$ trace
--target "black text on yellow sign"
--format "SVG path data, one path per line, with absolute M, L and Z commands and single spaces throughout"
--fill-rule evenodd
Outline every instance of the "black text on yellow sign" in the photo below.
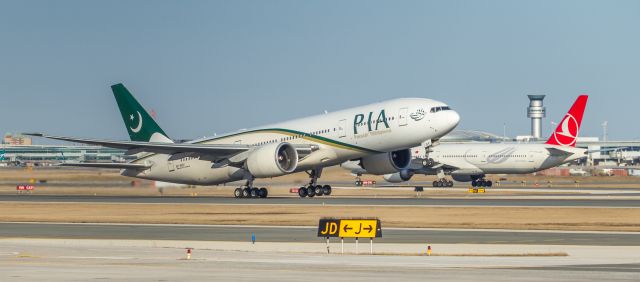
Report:
M 319 223 L 318 232 L 318 237 L 332 237 L 355 238 L 372 238 L 381 237 L 381 225 L 379 219 L 321 219 Z
M 376 238 L 377 220 L 373 219 L 371 220 L 341 220 L 339 230 L 339 237 L 348 237 L 371 238 Z

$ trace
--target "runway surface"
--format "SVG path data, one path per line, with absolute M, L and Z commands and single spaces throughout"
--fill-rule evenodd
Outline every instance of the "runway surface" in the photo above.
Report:
M 87 239 L 122 239 L 145 240 L 178 240 L 201 241 L 228 241 L 249 242 L 253 232 L 256 236 L 257 240 L 263 242 L 321 242 L 325 240 L 317 237 L 317 227 L 245 226 L 201 225 L 108 224 L 77 224 L 55 223 L 0 223 L 0 238 L 44 238 Z M 630 232 L 582 232 L 560 231 L 536 231 L 436 229 L 384 228 L 383 237 L 375 240 L 381 243 L 409 243 L 472 244 L 525 244 L 548 245 L 582 245 L 605 246 L 640 246 L 640 233 Z
M 291 252 L 274 249 L 276 243 L 246 244 L 240 246 L 232 242 L 214 242 L 195 247 L 191 260 L 185 259 L 185 246 L 192 246 L 193 242 L 140 242 L 108 240 L 0 239 L 1 280 L 6 281 L 83 281 L 98 280 L 121 281 L 339 281 L 510 281 L 638 281 L 640 266 L 637 257 L 638 247 L 598 247 L 560 246 L 569 256 L 518 257 L 486 256 L 441 256 L 328 254 L 322 252 L 323 245 L 308 243 L 285 247 L 290 251 L 293 246 L 297 251 Z M 460 251 L 483 252 L 492 250 L 482 246 L 439 245 L 440 250 Z M 530 247 L 519 245 L 497 246 L 499 252 L 511 250 L 517 252 Z
M 563 199 L 536 198 L 532 196 L 522 197 L 505 197 L 501 198 L 478 196 L 459 198 L 436 198 L 432 197 L 412 198 L 384 198 L 326 197 L 307 198 L 289 197 L 272 197 L 264 199 L 237 199 L 230 197 L 218 197 L 200 196 L 196 197 L 178 196 L 70 196 L 48 195 L 0 195 L 0 202 L 12 201 L 23 202 L 80 202 L 103 203 L 164 203 L 173 204 L 177 203 L 240 204 L 244 205 L 251 204 L 280 205 L 362 205 L 403 206 L 502 206 L 525 207 L 627 207 L 636 208 L 640 207 L 640 200 L 626 199 L 575 199 L 571 198 Z

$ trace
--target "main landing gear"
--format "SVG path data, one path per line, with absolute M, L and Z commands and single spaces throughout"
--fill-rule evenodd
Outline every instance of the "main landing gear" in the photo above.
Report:
M 235 198 L 267 198 L 268 194 L 268 190 L 264 187 L 261 188 L 253 187 L 253 180 L 247 180 L 247 182 L 243 189 L 243 187 L 235 188 L 234 193 Z
M 310 182 L 308 186 L 303 186 L 298 189 L 298 193 L 301 198 L 308 197 L 321 196 L 325 195 L 327 196 L 331 195 L 332 189 L 331 185 L 317 185 L 317 179 L 321 176 L 322 169 L 315 169 L 307 172 L 310 178 L 311 178 Z
M 433 187 L 453 187 L 453 181 L 444 179 L 441 179 L 433 181 Z
M 472 180 L 472 184 L 471 182 L 472 187 L 492 187 L 492 183 L 493 184 L 491 180 L 487 180 L 483 178 L 479 179 Z

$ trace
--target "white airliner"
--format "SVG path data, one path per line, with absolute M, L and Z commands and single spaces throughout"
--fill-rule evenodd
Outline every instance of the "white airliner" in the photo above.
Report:
M 116 141 L 54 136 L 36 133 L 28 134 L 54 139 L 124 149 L 130 154 L 137 154 L 138 158 L 130 163 L 66 163 L 62 165 L 122 169 L 121 175 L 166 182 L 199 185 L 213 185 L 246 179 L 245 185 L 234 190 L 235 197 L 267 197 L 268 189 L 253 187 L 253 179 L 275 177 L 306 170 L 311 179 L 308 187 L 300 187 L 299 192 L 300 197 L 331 194 L 331 186 L 316 184 L 323 168 L 339 164 L 349 160 L 357 159 L 371 171 L 380 175 L 407 169 L 411 161 L 411 147 L 431 144 L 427 140 L 435 141 L 455 128 L 459 121 L 459 115 L 442 102 L 420 98 L 408 98 L 396 99 L 255 128 L 215 137 L 175 144 L 121 83 L 111 87 L 132 141 Z M 436 113 L 430 109 L 439 109 Z
M 407 181 L 415 174 L 437 175 L 439 180 L 433 182 L 433 187 L 453 187 L 453 182 L 445 179 L 445 175 L 451 175 L 454 180 L 464 182 L 471 181 L 473 187 L 492 187 L 492 181 L 484 179 L 486 174 L 520 174 L 531 173 L 550 168 L 587 156 L 587 149 L 574 148 L 588 98 L 588 95 L 580 95 L 569 111 L 545 144 L 497 143 L 455 143 L 441 144 L 425 149 L 418 147 L 412 149 L 412 165 L 408 168 L 392 174 L 387 174 L 383 177 L 389 182 L 395 183 Z M 357 174 L 370 173 L 356 162 L 352 161 L 342 164 L 343 168 L 348 169 Z

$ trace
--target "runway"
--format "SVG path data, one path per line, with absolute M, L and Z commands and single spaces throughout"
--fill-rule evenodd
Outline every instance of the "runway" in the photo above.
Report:
M 428 197 L 414 198 L 381 198 L 332 197 L 301 198 L 295 197 L 271 197 L 264 199 L 237 199 L 229 197 L 200 196 L 196 197 L 182 196 L 82 196 L 50 195 L 0 195 L 0 202 L 57 202 L 86 203 L 133 203 L 200 204 L 230 204 L 249 205 L 253 204 L 274 205 L 344 205 L 348 206 L 355 205 L 378 206 L 486 206 L 509 207 L 605 207 L 636 208 L 640 207 L 640 200 L 630 199 L 586 198 L 554 198 L 529 196 L 513 197 L 495 197 L 475 196 L 451 198 Z
M 0 257 L 3 281 L 78 281 L 99 280 L 122 281 L 350 281 L 422 281 L 426 279 L 439 281 L 638 281 L 640 266 L 637 257 L 638 247 L 610 247 L 555 246 L 569 256 L 516 256 L 510 257 L 486 255 L 481 257 L 447 255 L 441 252 L 461 252 L 482 253 L 536 251 L 543 251 L 554 246 L 490 245 L 437 245 L 437 252 L 444 254 L 439 256 L 378 254 L 374 255 L 332 254 L 323 253 L 324 244 L 302 243 L 285 245 L 276 243 L 249 243 L 219 242 L 201 243 L 190 241 L 152 241 L 29 239 L 0 239 Z M 186 246 L 194 247 L 192 259 L 185 259 Z M 386 248 L 404 247 L 399 244 L 384 244 Z M 415 250 L 424 250 L 423 245 L 412 245 Z
M 0 223 L 0 238 L 45 238 L 68 239 L 120 239 L 143 240 L 177 240 L 200 241 L 226 241 L 249 242 L 253 232 L 256 236 L 257 240 L 261 242 L 324 242 L 323 238 L 317 238 L 317 227 L 258 226 L 191 225 L 157 224 L 95 224 L 39 223 Z M 539 231 L 440 229 L 406 228 L 383 228 L 383 238 L 378 238 L 375 242 L 386 243 L 413 243 L 456 244 L 508 244 L 531 245 L 581 245 L 604 246 L 640 246 L 639 233 L 635 232 Z

